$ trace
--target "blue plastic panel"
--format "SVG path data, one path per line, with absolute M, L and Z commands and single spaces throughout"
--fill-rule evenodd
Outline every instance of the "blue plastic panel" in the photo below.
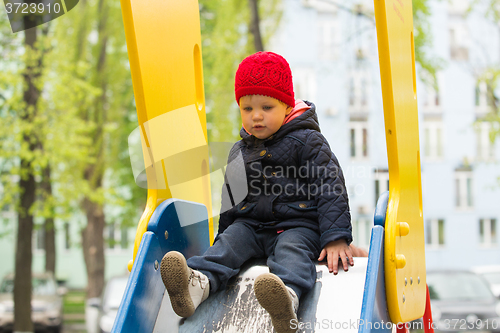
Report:
M 385 222 L 388 203 L 389 195 L 389 191 L 385 191 L 387 192 L 382 193 L 379 198 L 377 202 L 377 203 L 374 216 L 374 224 L 380 226 L 385 227 Z
M 389 316 L 387 309 L 385 286 L 383 252 L 384 240 L 384 228 L 380 226 L 374 226 L 372 230 L 367 270 L 360 321 L 359 333 L 380 332 L 392 332 Z
M 163 253 L 174 250 L 183 253 L 186 258 L 196 255 L 202 254 L 210 245 L 208 221 L 208 215 L 206 207 L 202 204 L 175 199 L 168 199 L 159 205 L 153 214 L 148 225 L 148 231 L 154 232 L 157 236 Z
M 360 320 L 359 333 L 380 332 L 393 332 L 387 307 L 385 286 L 384 263 L 384 228 L 389 195 L 388 190 L 379 197 L 375 211 L 374 222 L 375 226 L 372 229 L 365 284 Z
M 123 298 L 113 327 L 112 332 L 152 332 L 157 318 L 165 291 L 159 268 L 162 257 L 167 251 L 176 250 L 188 257 L 201 254 L 210 246 L 207 211 L 204 205 L 175 199 L 169 199 L 159 205 L 153 214 L 148 225 L 148 230 L 143 236 Z
M 113 327 L 112 332 L 152 332 L 158 311 L 160 307 L 165 289 L 162 282 L 159 267 L 159 261 L 163 255 L 157 238 L 153 233 L 148 231 L 143 236 L 129 280 Z

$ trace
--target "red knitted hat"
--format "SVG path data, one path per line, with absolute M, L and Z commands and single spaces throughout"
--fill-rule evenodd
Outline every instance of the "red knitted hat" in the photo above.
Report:
M 258 52 L 245 58 L 238 67 L 235 78 L 235 96 L 238 104 L 241 97 L 248 95 L 262 95 L 272 97 L 294 108 L 295 102 L 291 70 L 287 61 L 281 56 L 272 52 Z

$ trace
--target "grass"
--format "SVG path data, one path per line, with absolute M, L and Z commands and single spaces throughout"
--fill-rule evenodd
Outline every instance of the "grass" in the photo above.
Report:
M 65 324 L 77 323 L 81 323 L 85 322 L 85 292 L 80 290 L 71 290 L 64 296 L 63 311 L 65 319 Z

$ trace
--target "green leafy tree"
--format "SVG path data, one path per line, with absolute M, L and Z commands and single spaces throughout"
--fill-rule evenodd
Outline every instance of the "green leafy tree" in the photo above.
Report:
M 209 142 L 233 142 L 239 137 L 240 121 L 239 111 L 234 99 L 234 75 L 238 65 L 244 57 L 254 52 L 264 50 L 266 41 L 275 31 L 278 26 L 281 15 L 281 0 L 264 1 L 250 0 L 244 2 L 236 0 L 214 1 L 200 0 L 200 10 L 203 53 L 204 76 L 207 112 L 207 121 L 209 133 Z M 263 29 L 263 22 L 270 22 Z
M 82 246 L 88 274 L 88 297 L 100 296 L 104 282 L 104 242 L 103 231 L 106 220 L 104 214 L 104 204 L 123 206 L 122 214 L 113 217 L 112 223 L 126 226 L 135 225 L 146 197 L 145 190 L 138 188 L 134 182 L 128 157 L 127 137 L 137 122 L 119 1 L 88 1 L 82 0 L 77 9 L 52 22 L 50 32 L 43 42 L 39 41 L 46 52 L 44 66 L 34 66 L 39 76 L 36 85 L 39 90 L 36 113 L 29 119 L 23 119 L 19 111 L 23 106 L 23 80 L 22 71 L 25 61 L 18 56 L 24 51 L 23 40 L 10 33 L 7 21 L 2 21 L 2 34 L 0 38 L 0 50 L 3 56 L 1 66 L 5 67 L 0 73 L 0 135 L 1 139 L 0 162 L 0 174 L 3 188 L 0 205 L 11 204 L 22 217 L 22 193 L 30 193 L 34 199 L 28 212 L 45 220 L 45 228 L 50 240 L 55 238 L 54 220 L 74 220 L 75 215 L 83 210 L 87 218 L 87 223 L 82 224 Z M 34 184 L 28 192 L 13 180 L 24 174 L 21 162 L 24 158 L 30 158 Z M 55 248 L 47 243 L 46 250 L 54 255 L 47 256 L 46 267 L 50 270 L 55 269 Z M 29 130 L 36 134 L 32 149 L 24 143 L 22 134 Z M 23 229 L 23 235 L 31 241 L 31 230 Z M 23 251 L 31 253 L 31 248 L 26 245 Z M 31 306 L 25 306 L 28 312 Z
M 86 265 L 88 282 L 87 291 L 87 298 L 100 297 L 104 284 L 105 259 L 104 255 L 105 241 L 103 234 L 106 223 L 104 204 L 127 205 L 126 201 L 141 192 L 136 189 L 130 168 L 126 146 L 128 136 L 134 123 L 137 127 L 137 121 L 134 115 L 132 84 L 128 68 L 128 61 L 120 5 L 119 1 L 90 0 L 80 1 L 78 11 L 72 11 L 65 15 L 66 20 L 58 19 L 56 37 L 58 45 L 54 54 L 57 64 L 54 72 L 64 77 L 66 81 L 53 91 L 53 102 L 61 104 L 58 109 L 71 108 L 75 113 L 76 128 L 82 128 L 84 136 L 89 141 L 84 159 L 74 166 L 74 172 L 80 176 L 79 188 L 70 195 L 77 198 L 86 217 L 86 224 L 82 226 L 82 248 Z M 127 220 L 128 225 L 138 222 Z M 137 210 L 137 206 L 127 210 Z M 117 221 L 108 221 L 113 224 Z
M 3 125 L 11 125 L 12 127 L 4 128 L 2 142 L 3 149 L 0 158 L 3 165 L 1 170 L 2 182 L 6 181 L 6 186 L 2 184 L 4 194 L 12 188 L 12 194 L 2 196 L 2 204 L 15 204 L 18 217 L 15 257 L 14 300 L 14 331 L 33 331 L 33 325 L 31 317 L 32 234 L 34 223 L 34 206 L 36 199 L 36 177 L 40 168 L 39 159 L 39 151 L 40 137 L 37 130 L 40 122 L 39 113 L 39 102 L 43 85 L 42 72 L 44 60 L 47 50 L 44 43 L 48 32 L 48 27 L 41 29 L 35 27 L 26 30 L 19 36 L 9 36 L 1 43 L 3 52 L 7 55 L 6 60 L 12 60 L 2 65 L 6 67 L 6 75 L 2 76 L 2 86 L 6 88 L 2 95 L 3 101 L 1 106 Z M 32 26 L 34 16 L 28 15 L 23 18 L 23 25 Z M 13 49 L 6 46 L 6 42 L 12 42 L 19 48 Z M 6 31 L 6 22 L 2 22 L 1 28 Z M 16 55 L 21 59 L 15 59 Z
M 483 82 L 486 86 L 486 94 L 487 104 L 490 108 L 489 112 L 482 118 L 477 121 L 479 122 L 486 121 L 490 123 L 490 140 L 493 144 L 500 135 L 500 91 L 499 87 L 500 77 L 500 64 L 496 61 L 489 61 L 472 69 L 477 85 Z M 500 21 L 500 0 L 473 0 L 467 11 L 466 15 L 468 15 L 475 10 L 480 12 L 487 19 L 492 23 L 496 25 L 498 30 L 500 31 L 498 24 Z M 489 59 L 490 57 L 486 55 L 483 59 Z
M 209 142 L 235 142 L 239 137 L 239 131 L 241 127 L 240 113 L 234 97 L 234 76 L 238 65 L 245 56 L 265 49 L 265 44 L 279 25 L 281 14 L 280 0 L 263 1 L 253 0 L 244 1 L 232 0 L 217 1 L 199 0 L 200 8 L 200 21 L 201 29 L 205 95 L 206 95 L 207 125 Z M 212 187 L 215 191 L 219 190 L 223 180 L 211 177 Z M 220 196 L 215 194 L 212 199 L 214 207 L 220 206 Z M 214 224 L 217 231 L 217 219 Z
M 34 228 L 34 217 L 45 219 L 45 227 L 48 234 L 45 245 L 46 255 L 46 270 L 55 271 L 55 237 L 54 218 L 70 214 L 74 193 L 78 193 L 78 187 L 81 177 L 75 177 L 75 168 L 85 155 L 89 144 L 81 125 L 75 123 L 75 114 L 70 107 L 62 106 L 59 100 L 51 100 L 51 94 L 65 79 L 64 75 L 57 76 L 53 69 L 55 64 L 63 64 L 55 59 L 52 52 L 57 44 L 52 32 L 52 22 L 39 27 L 32 28 L 13 35 L 7 21 L 0 20 L 0 51 L 2 55 L 0 82 L 0 147 L 0 177 L 2 192 L 0 198 L 0 206 L 9 207 L 17 213 L 18 222 L 17 231 L 15 270 L 15 329 L 19 331 L 32 331 L 31 314 L 31 286 L 32 232 Z M 67 183 L 75 185 L 69 196 Z M 68 92 L 69 85 L 66 81 L 61 90 Z M 8 218 L 6 223 L 13 222 Z
M 421 75 L 420 76 L 424 83 L 432 87 L 437 91 L 439 90 L 436 77 L 437 72 L 443 68 L 445 64 L 444 60 L 435 56 L 432 51 L 433 40 L 431 30 L 430 19 L 431 13 L 429 4 L 431 0 L 413 0 L 412 2 L 414 26 L 414 39 L 415 61 L 420 68 Z

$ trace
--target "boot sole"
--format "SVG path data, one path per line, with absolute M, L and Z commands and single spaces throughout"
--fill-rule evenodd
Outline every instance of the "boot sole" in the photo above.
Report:
M 172 251 L 165 254 L 161 262 L 161 276 L 169 296 L 174 312 L 181 317 L 189 317 L 194 314 L 195 308 L 190 295 L 188 285 L 189 287 L 189 282 L 190 270 L 183 255 L 181 253 Z
M 296 329 L 291 328 L 293 318 L 297 321 L 297 317 L 293 309 L 292 301 L 288 290 L 282 281 L 275 274 L 266 273 L 257 277 L 254 284 L 254 289 L 256 297 L 262 307 L 270 314 L 273 325 L 277 333 L 295 333 Z

